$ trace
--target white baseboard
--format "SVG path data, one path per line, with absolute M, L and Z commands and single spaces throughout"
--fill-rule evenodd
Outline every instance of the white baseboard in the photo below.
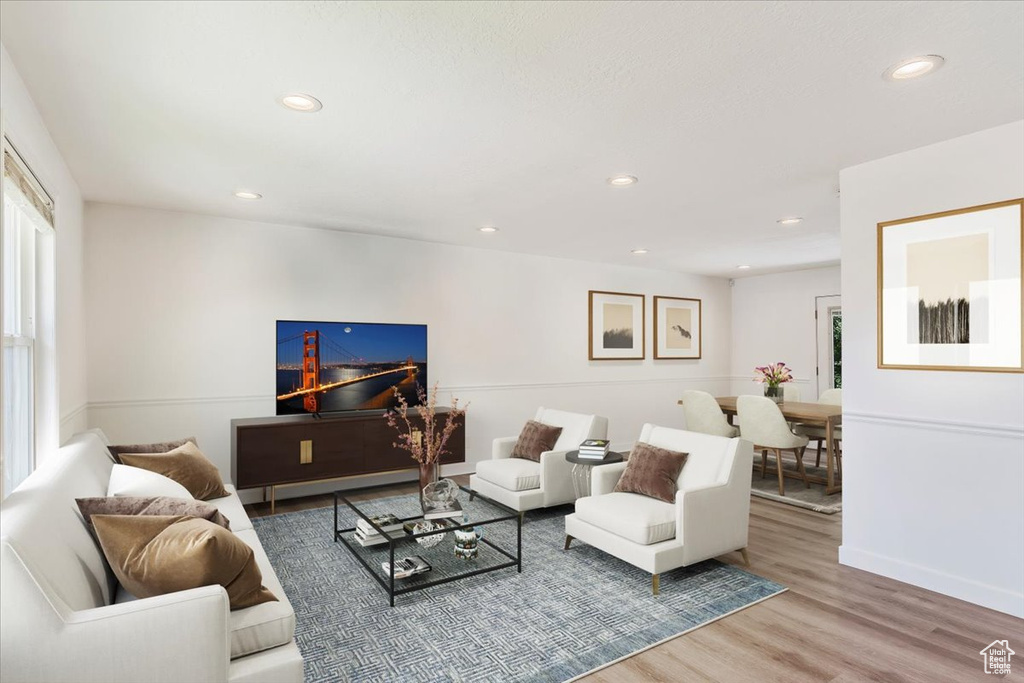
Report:
M 1004 589 L 944 573 L 933 569 L 845 545 L 839 547 L 839 563 L 848 566 L 890 578 L 979 605 L 1020 618 L 1024 618 L 1024 593 L 1016 592 Z

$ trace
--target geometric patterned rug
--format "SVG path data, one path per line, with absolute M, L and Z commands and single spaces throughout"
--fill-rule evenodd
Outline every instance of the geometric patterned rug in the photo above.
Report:
M 785 591 L 783 586 L 714 560 L 662 574 L 659 597 L 652 596 L 649 574 L 576 540 L 569 551 L 563 551 L 565 507 L 527 513 L 523 526 L 523 573 L 506 569 L 398 596 L 392 609 L 384 592 L 344 546 L 332 540 L 333 508 L 325 508 L 254 518 L 253 524 L 297 615 L 296 640 L 305 660 L 306 683 L 335 681 L 468 682 L 552 682 L 569 680 Z M 489 539 L 515 548 L 514 526 L 497 524 L 488 529 Z M 364 504 L 373 513 L 388 512 L 389 498 Z
M 775 459 L 772 455 L 769 459 L 769 472 L 763 480 L 760 471 L 760 456 L 756 456 L 752 479 L 752 496 L 759 497 L 825 514 L 835 514 L 842 510 L 842 493 L 826 494 L 824 484 L 811 483 L 809 488 L 799 479 L 786 476 L 784 484 L 785 496 L 780 496 L 778 492 L 778 478 L 774 471 Z M 805 461 L 805 468 L 808 475 L 826 478 L 827 471 L 825 467 L 817 467 Z M 796 472 L 795 460 L 784 458 L 784 472 Z

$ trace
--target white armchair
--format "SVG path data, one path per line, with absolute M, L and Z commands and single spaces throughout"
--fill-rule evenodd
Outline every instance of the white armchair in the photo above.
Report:
M 575 513 L 566 516 L 566 551 L 575 538 L 651 573 L 653 594 L 658 595 L 660 573 L 739 550 L 748 565 L 747 547 L 750 500 L 750 473 L 753 455 L 752 445 L 745 440 L 698 433 L 645 424 L 639 440 L 657 447 L 688 453 L 688 458 L 677 479 L 677 491 L 674 504 L 637 494 L 613 491 L 627 465 L 623 463 L 594 467 L 590 495 L 577 501 Z
M 582 441 L 592 438 L 603 439 L 607 437 L 607 418 L 549 409 L 540 407 L 533 420 L 563 428 L 552 450 L 541 453 L 540 462 L 510 457 L 517 437 L 496 438 L 493 442 L 491 459 L 478 462 L 476 472 L 470 478 L 470 486 L 473 492 L 494 500 L 521 513 L 534 509 L 571 503 L 576 497 L 572 481 L 572 464 L 566 461 L 566 452 L 577 448 Z

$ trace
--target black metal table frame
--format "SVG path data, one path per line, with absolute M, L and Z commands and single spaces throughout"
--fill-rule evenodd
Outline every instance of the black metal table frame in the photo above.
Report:
M 382 488 L 378 486 L 334 492 L 334 542 L 341 541 L 352 554 L 389 595 L 391 608 L 395 606 L 395 596 L 420 590 L 474 576 L 516 566 L 518 574 L 522 572 L 522 519 L 519 513 L 464 486 L 460 486 L 460 490 L 482 499 L 500 509 L 507 510 L 509 515 L 476 521 L 434 531 L 417 534 L 405 534 L 404 537 L 393 538 L 378 526 L 354 504 L 349 500 L 348 496 L 362 492 Z M 484 537 L 479 540 L 510 560 L 509 561 L 488 567 L 460 573 L 406 587 L 395 588 L 395 547 L 407 540 L 451 532 L 456 530 L 488 525 L 512 520 L 516 520 L 517 530 L 517 547 L 515 556 Z M 338 529 L 338 515 L 339 501 L 344 503 L 363 520 L 386 539 L 388 544 L 390 572 L 389 580 L 385 581 L 379 574 L 345 537 L 345 534 L 357 531 L 355 527 L 347 529 Z M 404 522 L 422 519 L 422 515 L 400 519 Z

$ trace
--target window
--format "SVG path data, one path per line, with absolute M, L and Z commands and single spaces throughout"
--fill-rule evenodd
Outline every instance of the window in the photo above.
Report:
M 6 496 L 30 474 L 35 465 L 38 445 L 56 442 L 54 333 L 54 247 L 52 203 L 5 138 L 3 166 L 2 237 L 0 241 L 0 308 L 2 312 L 2 362 L 0 366 L 0 459 L 2 466 L 2 496 Z

